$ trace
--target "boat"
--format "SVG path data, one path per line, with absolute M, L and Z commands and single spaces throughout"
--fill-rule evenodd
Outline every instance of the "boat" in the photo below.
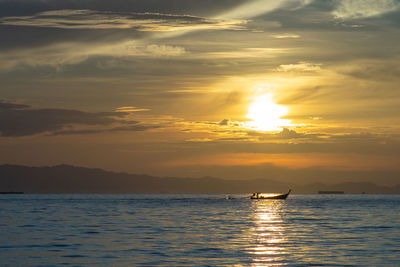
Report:
M 286 199 L 289 195 L 291 193 L 291 189 L 285 194 L 277 194 L 263 193 L 258 192 L 256 193 L 252 193 L 254 194 L 250 196 L 250 199 Z

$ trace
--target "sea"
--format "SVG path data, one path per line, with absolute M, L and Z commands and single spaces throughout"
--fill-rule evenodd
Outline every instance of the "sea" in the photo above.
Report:
M 400 195 L 299 195 L 293 194 L 286 200 L 250 200 L 247 195 L 231 195 L 233 199 L 226 199 L 225 195 L 128 194 L 124 195 L 96 194 L 56 195 L 48 194 L 24 194 L 20 195 L 0 195 L 0 266 L 400 266 Z

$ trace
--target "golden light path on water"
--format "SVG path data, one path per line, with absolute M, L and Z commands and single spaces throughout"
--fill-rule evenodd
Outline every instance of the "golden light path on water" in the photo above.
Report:
M 280 214 L 283 205 L 281 200 L 254 200 L 252 203 L 252 208 L 254 212 L 252 217 L 254 225 L 249 234 L 249 238 L 252 245 L 247 248 L 247 253 L 253 256 L 251 266 L 268 266 L 281 265 L 281 263 L 285 254 L 285 248 L 281 245 L 285 240 L 283 221 Z
M 247 117 L 252 120 L 246 123 L 247 127 L 262 131 L 275 131 L 280 129 L 283 127 L 292 126 L 291 121 L 287 119 L 282 119 L 282 117 L 288 114 L 288 108 L 284 106 L 274 103 L 273 98 L 273 94 L 267 93 L 256 97 L 249 107 Z

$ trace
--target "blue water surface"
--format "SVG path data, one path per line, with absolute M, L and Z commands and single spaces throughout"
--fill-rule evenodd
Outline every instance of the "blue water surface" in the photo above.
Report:
M 225 200 L 225 195 L 0 195 L 0 266 L 50 266 L 61 265 L 84 266 L 88 265 L 107 266 L 314 266 L 400 266 L 400 195 L 292 195 L 286 200 L 250 200 L 244 195 L 233 195 L 234 199 Z

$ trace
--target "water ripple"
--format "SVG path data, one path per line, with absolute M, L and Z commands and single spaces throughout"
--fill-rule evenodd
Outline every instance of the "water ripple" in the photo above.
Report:
M 234 200 L 227 200 L 221 195 L 22 195 L 20 196 L 0 196 L 0 266 L 46 266 L 65 265 L 80 266 L 84 265 L 131 266 L 335 266 L 400 266 L 400 242 L 398 238 L 400 231 L 400 196 L 380 195 L 346 195 L 340 196 L 294 195 L 285 201 L 251 201 L 238 194 Z

